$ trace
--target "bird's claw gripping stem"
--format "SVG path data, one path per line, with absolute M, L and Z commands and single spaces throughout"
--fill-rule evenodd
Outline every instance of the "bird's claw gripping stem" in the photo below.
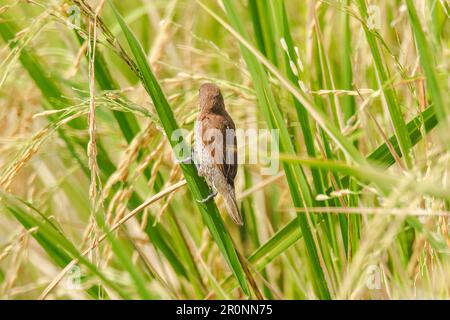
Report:
M 216 196 L 218 192 L 216 191 L 214 191 L 205 198 L 200 200 L 197 200 L 197 202 L 201 203 L 205 203 L 210 200 Z
M 189 164 L 194 163 L 197 167 L 197 165 L 195 161 L 195 152 L 194 148 L 191 148 L 191 155 L 183 159 L 177 159 L 176 162 L 180 164 Z
M 189 164 L 193 161 L 193 157 L 192 156 L 188 156 L 190 157 L 187 157 L 183 159 L 177 159 L 176 162 L 180 164 Z

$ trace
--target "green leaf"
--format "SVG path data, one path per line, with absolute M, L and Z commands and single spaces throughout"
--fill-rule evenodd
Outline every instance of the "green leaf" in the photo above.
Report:
M 251 52 L 243 45 L 241 45 L 241 52 L 251 74 L 259 104 L 264 112 L 268 124 L 271 129 L 278 129 L 280 134 L 280 150 L 290 154 L 294 154 L 295 150 L 292 144 L 283 116 L 270 87 L 267 75 L 263 67 Z M 300 227 L 304 236 L 305 242 L 307 248 L 312 271 L 314 274 L 313 281 L 318 298 L 329 299 L 330 295 L 327 283 L 325 279 L 324 272 L 320 263 L 319 255 L 308 220 L 305 214 L 299 214 L 298 217 Z M 312 206 L 313 200 L 307 179 L 301 167 L 297 165 L 288 164 L 284 165 L 285 175 L 288 181 L 292 199 L 295 206 Z M 225 9 L 233 26 L 244 39 L 249 39 L 242 22 L 238 16 L 234 4 L 230 1 L 226 0 L 224 3 Z M 207 9 L 210 14 L 213 12 Z
M 450 113 L 448 104 L 444 103 L 443 96 L 442 96 L 435 70 L 434 62 L 435 60 L 420 22 L 413 1 L 409 0 L 406 0 L 406 3 L 411 24 L 414 34 L 419 53 L 421 64 L 425 73 L 427 86 L 437 114 L 440 119 L 446 119 Z
M 27 48 L 22 48 L 19 54 L 19 60 L 43 95 L 46 100 L 43 105 L 49 109 L 65 108 L 70 106 L 70 102 L 65 96 L 53 78 L 37 57 Z M 167 243 L 166 239 L 168 239 L 167 232 L 160 226 L 152 227 L 154 221 L 152 220 L 146 230 L 146 232 L 154 243 L 164 254 L 176 272 L 181 275 L 186 276 L 186 271 L 171 247 Z M 5 13 L 0 14 L 0 34 L 9 45 L 12 50 L 18 45 L 14 39 L 18 29 L 11 21 Z M 102 145 L 101 141 L 97 141 L 98 152 L 98 162 L 103 175 L 107 177 L 111 175 L 116 169 Z M 77 161 L 86 176 L 89 176 L 89 170 L 85 162 L 81 159 L 76 151 L 73 141 L 67 137 L 63 129 L 58 128 L 58 132 L 60 136 L 66 144 L 68 150 Z M 107 70 L 97 63 L 95 65 L 98 69 L 99 82 L 106 88 L 114 88 L 115 85 Z M 136 207 L 143 202 L 134 192 L 129 202 L 131 206 Z M 85 138 L 81 141 L 76 139 L 76 143 L 80 144 L 82 150 L 86 150 L 87 142 Z M 73 121 L 68 124 L 75 128 L 86 128 L 86 123 L 80 123 L 72 124 Z M 124 131 L 124 135 L 131 137 L 135 132 Z M 56 122 L 56 117 L 50 115 L 49 118 L 52 122 Z
M 370 30 L 364 22 L 363 27 L 372 55 L 375 65 L 381 88 L 388 108 L 395 133 L 399 142 L 400 149 L 405 160 L 405 162 L 408 168 L 412 166 L 412 158 L 410 151 L 412 146 L 401 111 L 394 89 L 391 85 L 388 70 L 384 61 L 378 45 L 377 40 L 374 34 L 374 30 Z M 365 20 L 369 19 L 369 15 L 367 9 L 366 0 L 359 0 L 359 7 L 361 16 Z
M 302 234 L 298 226 L 298 220 L 294 219 L 278 231 L 264 244 L 250 255 L 248 259 L 259 271 L 274 259 L 285 252 L 289 247 L 302 238 Z M 426 132 L 430 132 L 438 123 L 433 108 L 429 107 L 407 124 L 407 126 L 410 138 L 414 145 L 423 139 L 420 129 L 422 122 Z M 390 153 L 389 149 L 385 143 L 381 145 L 366 158 L 375 163 L 381 168 L 387 168 L 395 163 L 395 159 Z M 408 217 L 407 222 L 420 232 L 423 228 L 416 217 Z M 431 242 L 437 250 L 445 247 L 445 243 L 440 243 L 436 242 L 432 235 L 428 236 L 432 238 Z M 233 282 L 231 278 L 228 278 L 222 282 L 222 286 L 229 289 L 233 287 Z M 391 144 L 398 147 L 398 143 L 394 134 L 389 140 Z M 341 178 L 348 179 L 348 176 Z
M 78 259 L 79 263 L 83 265 L 94 274 L 107 286 L 116 292 L 124 299 L 130 299 L 131 297 L 105 275 L 93 264 L 83 257 L 81 253 L 48 218 L 33 206 L 26 202 L 8 195 L 2 192 L 2 201 L 6 201 L 5 208 L 28 230 L 35 229 L 31 234 L 54 262 L 61 267 L 65 267 L 74 259 Z M 87 291 L 95 298 L 98 298 L 95 288 L 91 288 Z M 34 217 L 31 212 L 37 213 L 39 217 Z M 24 208 L 24 204 L 28 209 L 32 209 L 30 213 Z

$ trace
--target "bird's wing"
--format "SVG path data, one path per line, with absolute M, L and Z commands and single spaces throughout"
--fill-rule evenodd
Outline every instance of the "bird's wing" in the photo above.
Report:
M 237 162 L 237 143 L 235 129 L 235 124 L 229 115 L 226 113 L 219 115 L 211 115 L 207 116 L 202 119 L 203 143 L 206 148 L 210 153 L 213 159 L 216 159 L 215 164 L 226 178 L 228 183 L 233 186 L 238 167 Z M 214 132 L 208 134 L 208 129 L 214 129 Z
M 226 121 L 224 122 L 225 136 L 224 148 L 223 148 L 225 156 L 224 166 L 223 167 L 223 171 L 228 183 L 234 186 L 234 180 L 236 176 L 238 167 L 237 160 L 237 143 L 236 134 L 235 129 L 236 131 L 235 124 L 231 118 L 227 113 Z

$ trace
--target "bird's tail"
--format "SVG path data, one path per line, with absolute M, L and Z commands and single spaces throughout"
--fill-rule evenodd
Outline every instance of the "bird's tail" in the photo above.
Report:
M 225 206 L 229 215 L 234 222 L 239 225 L 243 225 L 242 215 L 241 214 L 236 200 L 234 188 L 232 185 L 227 185 L 227 189 L 226 192 L 223 192 L 222 195 L 224 199 Z

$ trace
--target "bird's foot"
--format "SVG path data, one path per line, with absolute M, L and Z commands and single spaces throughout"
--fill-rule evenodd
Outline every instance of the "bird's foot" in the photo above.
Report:
M 183 164 L 191 164 L 193 160 L 192 156 L 188 156 L 190 157 L 187 157 L 183 159 L 176 159 L 176 163 Z
M 196 201 L 200 203 L 205 203 L 215 197 L 218 193 L 217 191 L 213 191 L 213 192 L 206 197 L 206 198 L 199 200 Z
M 199 168 L 199 167 L 197 163 L 196 164 L 195 149 L 193 148 L 191 148 L 191 155 L 183 159 L 176 159 L 176 163 L 183 164 L 190 164 L 194 163 L 196 166 L 198 170 Z

